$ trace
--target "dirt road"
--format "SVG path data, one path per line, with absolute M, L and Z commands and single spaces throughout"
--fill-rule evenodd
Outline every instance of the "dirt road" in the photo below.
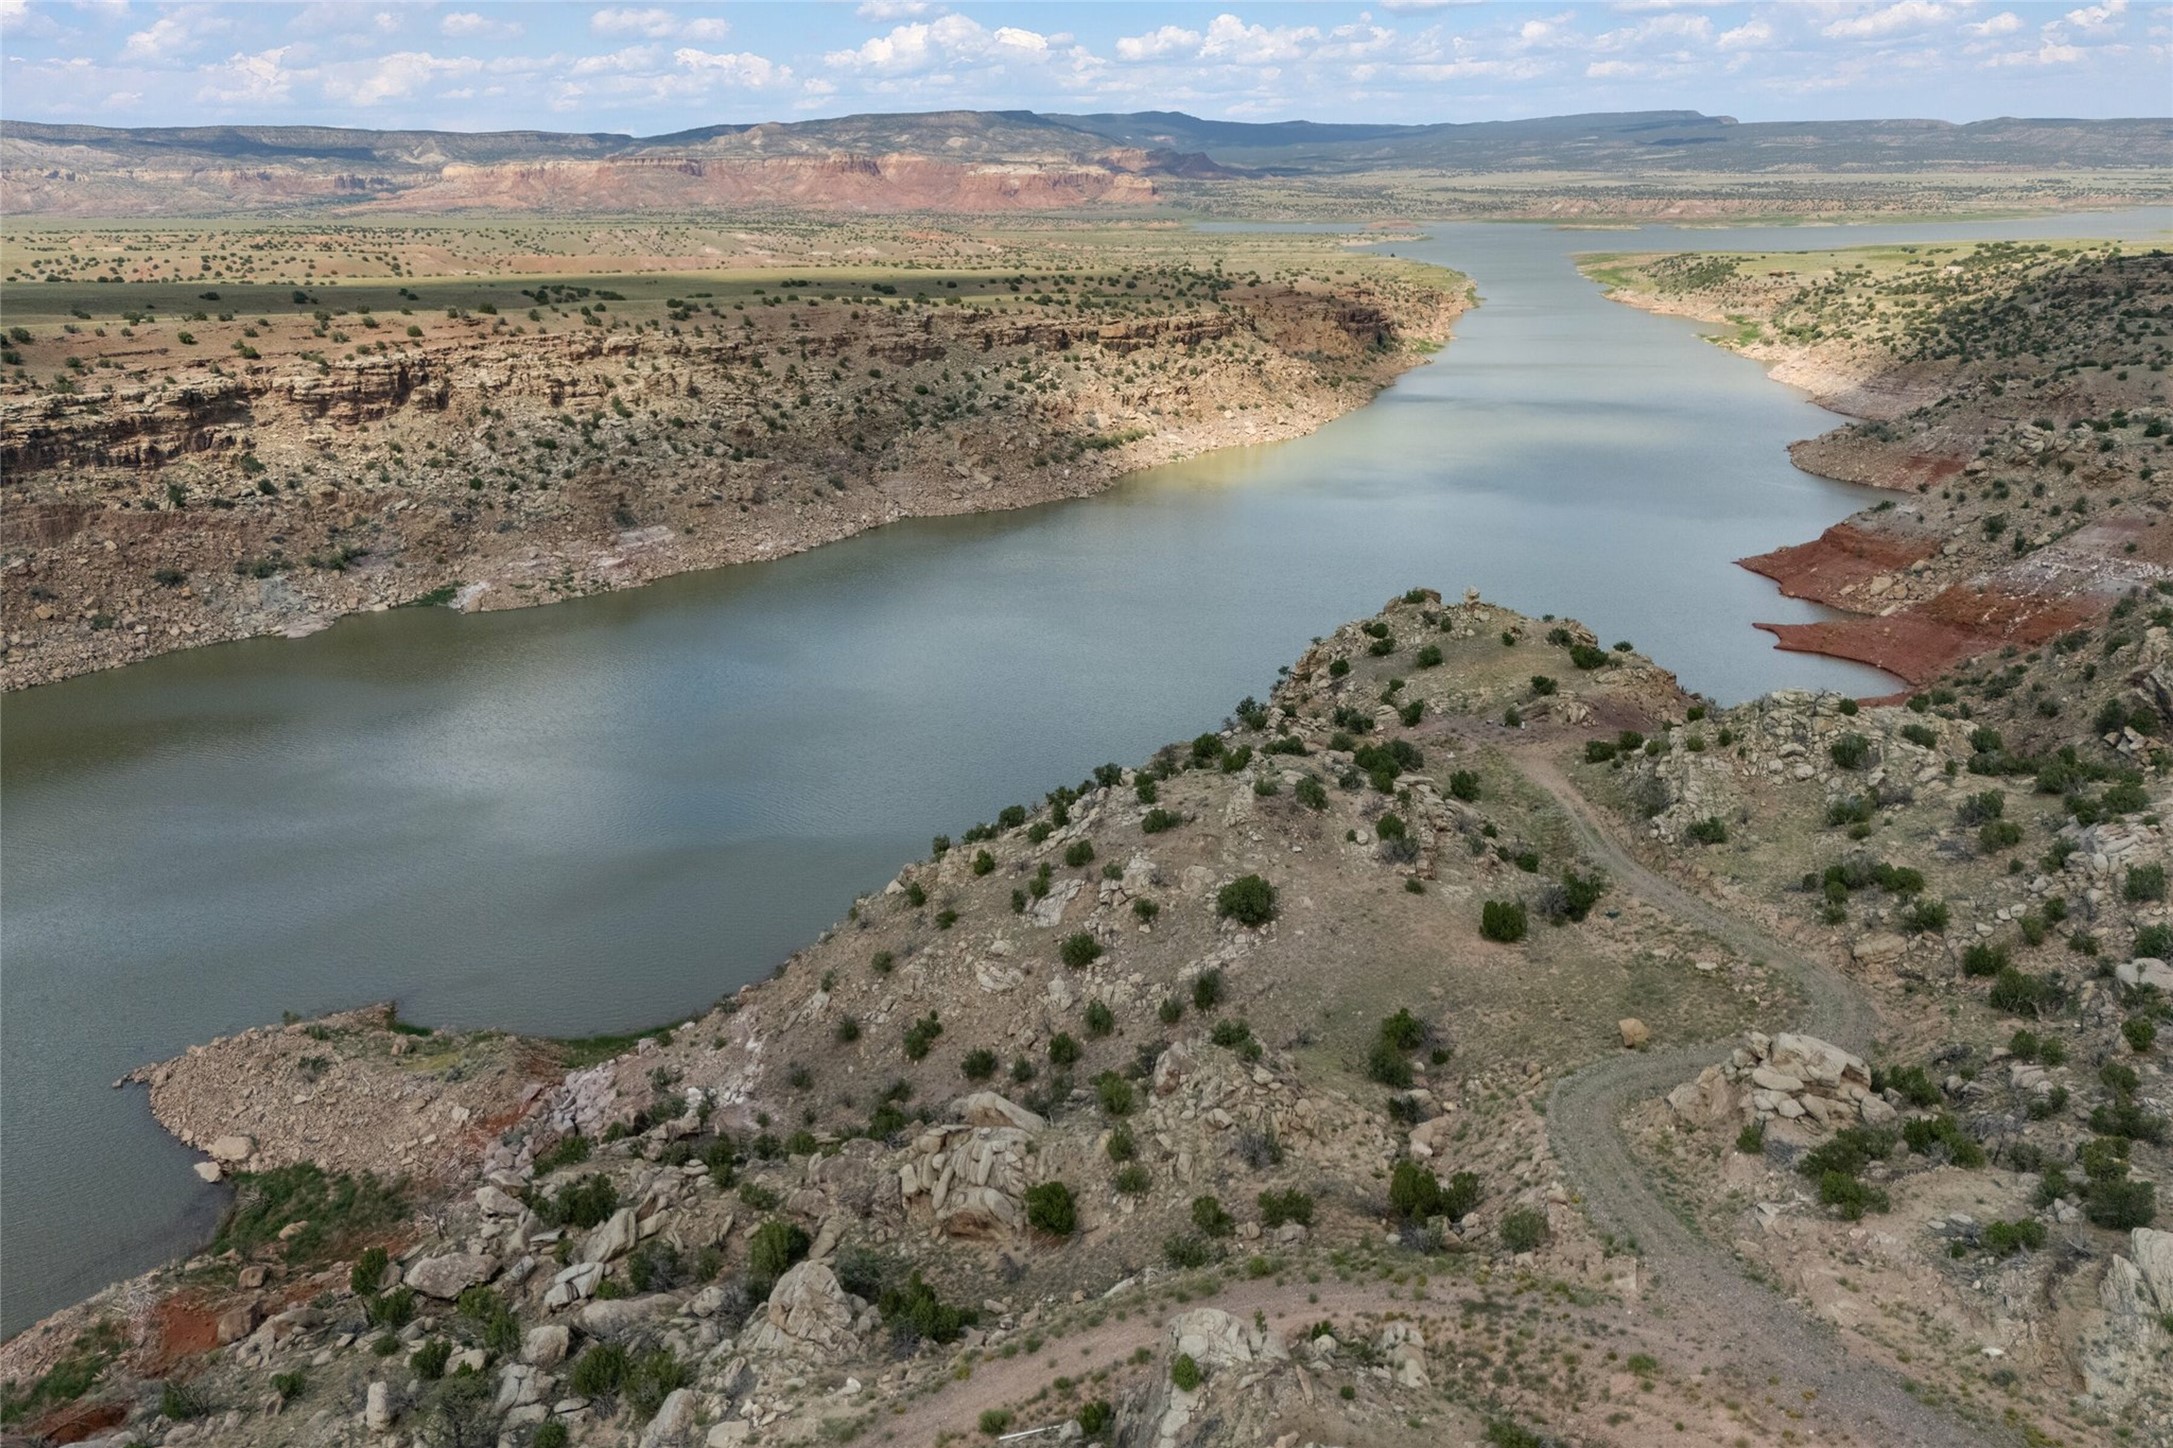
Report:
M 1917 1400 L 1884 1368 L 1850 1358 L 1830 1327 L 1811 1318 L 1780 1294 L 1741 1275 L 1727 1246 L 1704 1239 L 1677 1216 L 1640 1169 L 1620 1122 L 1630 1105 L 1662 1094 L 1723 1056 L 1733 1042 L 1718 1041 L 1608 1058 L 1559 1081 L 1549 1098 L 1549 1141 L 1595 1223 L 1635 1240 L 1657 1296 L 1671 1314 L 1695 1325 L 1702 1335 L 1728 1344 L 1730 1358 L 1753 1381 L 1769 1375 L 1817 1396 L 1818 1408 L 1865 1443 L 1920 1448 L 1979 1448 L 2008 1438 L 1990 1426 L 1965 1424 Z M 1728 914 L 1635 861 L 1552 760 L 1533 748 L 1512 754 L 1521 771 L 1561 807 L 1586 852 L 1624 889 L 1786 975 L 1805 997 L 1804 1013 L 1792 1026 L 1860 1053 L 1868 1051 L 1879 1021 L 1875 1005 L 1853 982 L 1755 925 Z

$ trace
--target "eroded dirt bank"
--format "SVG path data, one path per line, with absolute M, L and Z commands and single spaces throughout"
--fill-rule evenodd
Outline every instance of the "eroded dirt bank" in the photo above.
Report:
M 1983 653 L 2033 648 L 2102 616 L 2126 592 L 2173 576 L 2173 532 L 2159 528 L 2168 504 L 2165 316 L 2173 309 L 2173 263 L 2163 253 L 1997 243 L 1978 246 L 1918 246 L 1804 254 L 1594 258 L 1585 267 L 1628 304 L 1728 326 L 1721 339 L 1830 408 L 1865 420 L 1790 447 L 1791 459 L 1804 470 L 1893 494 L 1808 542 L 1740 561 L 1782 589 L 1854 616 L 1815 624 L 1763 624 L 1784 647 L 1869 662 L 1918 684 Z

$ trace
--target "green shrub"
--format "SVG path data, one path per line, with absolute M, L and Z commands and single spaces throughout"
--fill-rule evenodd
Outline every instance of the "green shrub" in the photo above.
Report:
M 923 1280 L 916 1268 L 904 1283 L 891 1286 L 876 1297 L 877 1305 L 896 1342 L 908 1349 L 924 1341 L 949 1344 L 962 1336 L 964 1329 L 979 1320 L 977 1311 L 943 1303 L 936 1291 Z
M 1191 1206 L 1191 1219 L 1196 1229 L 1210 1238 L 1219 1238 L 1229 1236 L 1235 1230 L 1235 1220 L 1213 1195 L 1203 1195 L 1193 1199 Z
M 1068 846 L 1065 852 L 1064 861 L 1067 866 L 1077 868 L 1092 862 L 1095 858 L 1095 850 L 1091 841 L 1081 839 Z
M 427 1381 L 434 1381 L 441 1378 L 450 1359 L 452 1345 L 447 1339 L 434 1338 L 422 1344 L 409 1358 L 409 1366 L 421 1378 Z
M 1075 1039 L 1067 1033 L 1060 1032 L 1051 1037 L 1047 1050 L 1048 1056 L 1052 1063 L 1059 1066 L 1068 1066 L 1076 1063 L 1081 1057 L 1081 1048 Z
M 1212 1044 L 1226 1049 L 1242 1050 L 1253 1038 L 1249 1024 L 1242 1019 L 1231 1018 L 1218 1021 L 1210 1034 Z
M 1980 1167 L 1986 1162 L 1983 1147 L 1964 1132 L 1960 1124 L 1952 1115 L 1942 1112 L 1934 1116 L 1914 1118 L 1903 1123 L 1903 1139 L 1911 1151 L 1924 1156 L 1942 1149 L 1955 1166 L 1970 1168 Z
M 1272 920 L 1276 913 L 1276 890 L 1258 874 L 1247 874 L 1222 887 L 1217 896 L 1217 911 L 1219 916 L 1235 920 L 1241 925 L 1258 928 Z
M 1443 652 L 1437 645 L 1428 644 L 1421 647 L 1414 655 L 1414 665 L 1419 668 L 1431 668 L 1439 666 L 1443 661 Z
M 1535 1250 L 1545 1241 L 1549 1233 L 1545 1214 L 1533 1208 L 1519 1208 L 1504 1215 L 1499 1228 L 1502 1242 L 1509 1251 L 1519 1254 Z
M 966 1079 L 977 1082 L 989 1080 L 994 1074 L 999 1064 L 998 1059 L 993 1052 L 985 1048 L 978 1048 L 968 1053 L 961 1061 L 961 1070 Z
M 1029 1225 L 1040 1232 L 1067 1238 L 1076 1230 L 1076 1207 L 1068 1186 L 1059 1179 L 1040 1183 L 1028 1189 L 1024 1198 Z
M 1830 1170 L 1854 1176 L 1872 1162 L 1887 1159 L 1899 1140 L 1898 1133 L 1885 1128 L 1855 1126 L 1840 1129 L 1828 1141 L 1798 1159 L 1797 1170 L 1805 1177 L 1816 1180 Z
M 536 1176 L 541 1177 L 568 1165 L 576 1165 L 587 1161 L 590 1155 L 591 1145 L 588 1139 L 577 1132 L 562 1138 L 533 1158 L 533 1169 Z
M 1194 980 L 1191 995 L 1194 1008 L 1202 1012 L 1210 1011 L 1224 999 L 1224 975 L 1218 967 L 1211 967 L 1197 974 Z
M 1902 915 L 1899 923 L 1903 931 L 1911 933 L 1943 933 L 1950 922 L 1952 912 L 1945 901 L 1918 899 Z
M 996 865 L 995 857 L 988 851 L 983 849 L 977 851 L 971 862 L 972 873 L 977 876 L 984 876 L 992 872 Z
M 403 1285 L 389 1292 L 364 1299 L 365 1316 L 371 1325 L 395 1331 L 405 1326 L 413 1319 L 416 1305 L 416 1294 L 412 1288 Z
M 571 1390 L 577 1397 L 613 1399 L 624 1386 L 629 1366 L 629 1352 L 625 1346 L 614 1343 L 598 1342 L 592 1344 L 573 1364 L 568 1381 Z
M 1175 828 L 1184 823 L 1184 815 L 1167 809 L 1157 807 L 1148 811 L 1142 820 L 1142 831 L 1146 834 L 1157 834 Z
M 1502 943 L 1512 943 L 1522 940 L 1527 933 L 1528 921 L 1526 907 L 1520 901 L 1485 901 L 1482 909 L 1481 932 L 1485 939 Z
M 1115 1030 L 1115 1018 L 1112 1008 L 1104 1001 L 1094 1000 L 1089 1003 L 1084 1014 L 1085 1025 L 1090 1036 L 1097 1038 L 1106 1037 Z
M 1987 998 L 1995 1009 L 2018 1015 L 2037 1015 L 2057 1004 L 2062 994 L 2056 976 L 2049 974 L 2034 977 L 2009 966 L 2003 966 L 1997 972 Z
M 1011 1425 L 1014 1420 L 1013 1415 L 1008 1409 L 992 1408 L 981 1412 L 978 1419 L 979 1431 L 985 1436 L 993 1438 L 1003 1434 Z
M 1114 1421 L 1114 1409 L 1107 1400 L 1095 1400 L 1082 1405 L 1075 1418 L 1083 1436 L 1090 1439 L 1108 1430 Z
M 1412 1160 L 1404 1159 L 1395 1163 L 1388 1192 L 1391 1213 L 1404 1222 L 1423 1222 L 1428 1218 L 1440 1214 L 1441 1185 L 1429 1169 Z
M 2155 1044 L 2157 1028 L 2154 1022 L 2146 1017 L 2136 1016 L 2123 1021 L 2122 1033 L 2131 1050 L 2139 1055 L 2150 1052 Z
M 1414 1077 L 1413 1069 L 1403 1053 L 1386 1039 L 1375 1041 L 1368 1055 L 1366 1073 L 1369 1079 L 1395 1089 L 1406 1089 L 1412 1084 Z
M 1476 801 L 1481 798 L 1481 783 L 1479 777 L 1474 771 L 1460 770 L 1452 772 L 1448 783 L 1450 794 L 1456 799 L 1467 802 Z
M 1105 1071 L 1096 1077 L 1094 1083 L 1097 1099 L 1103 1113 L 1113 1119 L 1120 1119 L 1130 1115 L 1135 1106 L 1135 1093 L 1131 1082 L 1115 1071 Z
M 1170 1375 L 1173 1385 L 1180 1390 L 1188 1392 L 1196 1390 L 1204 1380 L 1204 1376 L 1198 1364 L 1191 1355 L 1179 1353 L 1173 1361 Z
M 1215 1259 L 1216 1251 L 1213 1245 L 1195 1234 L 1181 1233 L 1166 1237 L 1163 1244 L 1164 1261 L 1170 1266 L 1183 1271 L 1203 1267 Z
M 2151 1182 L 2120 1180 L 2094 1183 L 2085 1195 L 2085 1214 L 2094 1224 L 2110 1230 L 2127 1231 L 2148 1226 L 2156 1219 L 2155 1190 Z
M 2047 1239 L 2046 1229 L 2041 1221 L 2027 1218 L 2017 1221 L 1994 1220 L 1986 1224 L 1982 1234 L 1982 1242 L 1986 1249 L 1999 1257 L 2011 1256 L 2024 1250 L 2041 1250 Z
M 1886 1212 L 1890 1206 L 1889 1198 L 1882 1189 L 1863 1183 L 1850 1173 L 1830 1169 L 1819 1176 L 1819 1194 L 1821 1203 L 1834 1208 L 1844 1220 L 1858 1221 L 1868 1212 Z
M 358 1296 L 367 1298 L 375 1294 L 389 1266 L 389 1255 L 384 1247 L 374 1246 L 367 1249 L 360 1255 L 350 1271 L 350 1288 Z
M 1738 1133 L 1735 1142 L 1735 1148 L 1740 1154 L 1753 1155 L 1762 1154 L 1764 1147 L 1766 1123 L 1760 1120 L 1746 1124 Z
M 1691 824 L 1686 831 L 1687 838 L 1694 843 L 1709 845 L 1726 843 L 1729 837 L 1726 823 L 1719 816 L 1708 816 Z
M 806 1232 L 796 1224 L 779 1218 L 771 1218 L 757 1228 L 750 1240 L 748 1256 L 748 1273 L 752 1283 L 760 1284 L 762 1296 L 767 1297 L 769 1287 L 807 1254 L 811 1244 Z
M 1295 1187 L 1279 1191 L 1262 1191 L 1256 1199 L 1264 1227 L 1272 1229 L 1288 1224 L 1296 1224 L 1310 1227 L 1314 1218 L 1315 1204 L 1311 1195 Z
M 1065 937 L 1059 945 L 1059 957 L 1066 966 L 1076 969 L 1089 965 L 1103 954 L 1103 948 L 1090 932 L 1079 931 Z
M 1617 747 L 1612 741 L 1600 740 L 1588 740 L 1584 748 L 1585 762 L 1593 764 L 1607 763 L 1616 757 Z
M 2128 903 L 2141 903 L 2163 901 L 2166 896 L 2167 875 L 2165 866 L 2160 863 L 2130 867 L 2124 879 L 2123 896 Z
M 204 1418 L 213 1411 L 213 1404 L 202 1390 L 180 1380 L 169 1378 L 162 1383 L 159 1412 L 161 1416 L 171 1421 L 182 1422 Z
M 1961 964 L 1966 976 L 1988 978 L 1993 977 L 2011 964 L 2009 953 L 2004 946 L 1982 941 L 1972 944 L 1964 950 Z
M 1153 1184 L 1152 1176 L 1146 1167 L 1136 1162 L 1129 1162 L 1121 1167 L 1114 1175 L 1112 1183 L 1115 1190 L 1122 1194 L 1132 1196 L 1143 1195 L 1150 1190 Z
M 942 1027 L 936 1012 L 932 1011 L 908 1027 L 903 1037 L 903 1050 L 909 1060 L 920 1061 L 928 1055 L 933 1043 L 942 1033 Z
M 1412 1051 L 1424 1044 L 1428 1034 L 1426 1026 L 1406 1008 L 1399 1008 L 1397 1012 L 1382 1021 L 1379 1032 L 1380 1039 L 1400 1051 Z

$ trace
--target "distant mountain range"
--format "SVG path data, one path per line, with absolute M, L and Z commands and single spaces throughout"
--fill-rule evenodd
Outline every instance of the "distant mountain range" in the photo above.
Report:
M 846 211 L 988 211 L 1153 206 L 1169 182 L 1348 176 L 1376 172 L 1558 172 L 1625 175 L 1975 172 L 2173 169 L 2173 120 L 1995 120 L 1964 125 L 1913 120 L 1749 123 L 1687 111 L 1612 113 L 1468 124 L 1408 125 L 1216 122 L 1174 112 L 1080 115 L 953 111 L 704 127 L 646 138 L 612 133 L 385 131 L 306 126 L 119 128 L 0 121 L 0 203 L 10 215 L 200 215 L 316 209 L 411 212 L 572 210 L 599 211 L 777 205 Z

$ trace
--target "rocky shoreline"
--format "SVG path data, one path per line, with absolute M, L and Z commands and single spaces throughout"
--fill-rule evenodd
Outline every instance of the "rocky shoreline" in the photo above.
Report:
M 1459 278 L 1426 285 L 1397 274 L 1355 281 L 1245 286 L 1159 314 L 1102 321 L 1047 307 L 1023 320 L 1002 310 L 809 301 L 801 317 L 762 307 L 752 342 L 662 321 L 706 314 L 612 303 L 612 322 L 515 340 L 498 317 L 423 318 L 391 351 L 333 361 L 311 350 L 306 329 L 275 359 L 261 325 L 228 324 L 261 359 L 230 374 L 214 364 L 101 394 L 0 391 L 0 459 L 7 463 L 8 549 L 0 574 L 0 690 L 25 687 L 204 644 L 262 635 L 305 636 L 344 615 L 424 601 L 470 610 L 521 607 L 641 584 L 676 573 L 786 556 L 901 519 L 1006 510 L 1104 491 L 1130 472 L 1219 449 L 1297 438 L 1358 407 L 1441 345 L 1471 297 Z M 836 421 L 789 422 L 813 408 Z

